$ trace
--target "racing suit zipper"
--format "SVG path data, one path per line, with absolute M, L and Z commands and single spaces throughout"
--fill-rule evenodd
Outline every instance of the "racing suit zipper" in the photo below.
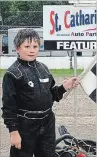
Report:
M 42 110 L 43 110 L 44 106 L 42 100 L 43 99 L 42 96 L 42 86 L 41 88 L 42 84 L 41 86 L 39 78 L 41 77 L 41 76 L 37 68 L 35 63 L 34 62 L 34 66 L 33 70 L 34 68 L 34 73 L 36 77 L 38 85 L 39 85 L 40 98 L 40 102 Z

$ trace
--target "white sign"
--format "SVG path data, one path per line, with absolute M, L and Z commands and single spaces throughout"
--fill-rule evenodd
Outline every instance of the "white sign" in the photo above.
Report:
M 96 7 L 82 7 L 66 6 L 61 5 L 59 6 L 53 5 L 55 6 L 44 6 L 43 9 L 43 39 L 46 40 L 92 40 L 96 40 L 97 32 L 96 24 L 97 20 L 97 11 Z

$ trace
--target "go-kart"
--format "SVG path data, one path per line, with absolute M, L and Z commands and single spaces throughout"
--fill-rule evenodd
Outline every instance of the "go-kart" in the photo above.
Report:
M 61 125 L 63 126 L 59 126 L 58 129 L 60 136 L 56 141 L 55 143 L 56 149 L 55 157 L 96 157 L 97 148 L 96 147 L 96 141 L 92 140 L 80 139 L 78 139 L 74 137 L 69 133 L 65 127 L 66 126 Z M 63 143 L 65 144 L 63 146 L 59 146 L 57 145 L 61 142 L 64 141 Z

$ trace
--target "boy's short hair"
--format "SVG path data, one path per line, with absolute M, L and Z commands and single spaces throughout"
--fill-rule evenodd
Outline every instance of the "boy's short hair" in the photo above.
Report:
M 22 44 L 27 38 L 29 42 L 30 39 L 30 42 L 33 40 L 37 41 L 40 47 L 40 39 L 39 35 L 36 31 L 31 28 L 26 28 L 24 29 L 20 29 L 14 39 L 14 44 L 16 48 L 20 47 L 21 43 Z

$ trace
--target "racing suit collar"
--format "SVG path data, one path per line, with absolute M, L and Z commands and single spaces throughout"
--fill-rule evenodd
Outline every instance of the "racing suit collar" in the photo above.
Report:
M 26 61 L 19 58 L 17 58 L 18 62 L 22 64 L 23 65 L 34 66 L 36 61 L 36 59 L 32 61 Z

